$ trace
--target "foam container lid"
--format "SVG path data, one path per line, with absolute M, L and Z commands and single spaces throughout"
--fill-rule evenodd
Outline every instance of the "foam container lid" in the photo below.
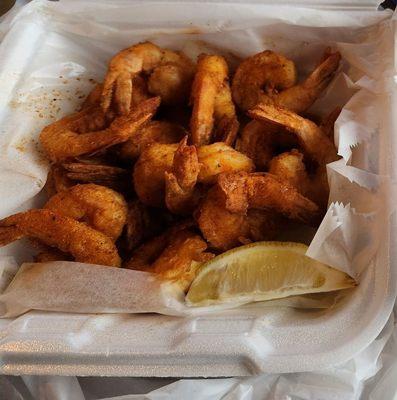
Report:
M 175 307 L 163 313 L 185 315 L 129 314 L 138 311 L 161 311 L 140 309 L 135 296 L 117 298 L 102 315 L 89 298 L 75 300 L 80 313 L 30 311 L 23 314 L 28 308 L 60 310 L 47 304 L 63 292 L 53 285 L 52 299 L 35 297 L 36 307 L 18 291 L 20 303 L 5 291 L 0 300 L 4 315 L 10 315 L 8 300 L 13 298 L 12 310 L 17 317 L 0 319 L 0 372 L 7 374 L 32 374 L 144 376 L 239 376 L 268 372 L 292 372 L 312 370 L 344 362 L 368 345 L 379 333 L 389 317 L 396 295 L 396 272 L 389 255 L 394 243 L 395 222 L 390 217 L 393 213 L 395 140 L 392 133 L 397 125 L 391 109 L 395 108 L 394 21 L 389 11 L 376 11 L 374 2 L 313 2 L 295 1 L 276 5 L 271 2 L 155 2 L 70 0 L 57 2 L 33 0 L 10 22 L 11 26 L 0 47 L 0 217 L 41 204 L 43 200 L 39 193 L 45 183 L 48 167 L 37 147 L 38 134 L 43 126 L 74 110 L 92 87 L 93 80 L 100 81 L 105 73 L 107 60 L 119 50 L 135 42 L 150 40 L 160 45 L 182 50 L 192 57 L 203 51 L 218 51 L 225 55 L 232 66 L 241 58 L 267 48 L 283 53 L 295 61 L 302 76 L 311 70 L 327 45 L 341 52 L 344 61 L 340 72 L 311 111 L 322 116 L 341 103 L 345 106 L 336 124 L 335 139 L 341 159 L 327 167 L 331 191 L 328 212 L 309 246 L 308 255 L 344 271 L 355 277 L 361 284 L 330 308 L 301 309 L 280 304 L 252 304 L 237 309 L 197 315 Z M 0 249 L 0 288 L 8 283 L 10 275 L 29 254 L 28 243 L 23 241 Z M 64 281 L 50 284 L 68 287 L 73 281 L 66 276 Z M 25 297 L 39 295 L 31 287 Z M 125 279 L 134 279 L 133 271 L 128 271 Z M 75 262 L 76 269 L 86 267 Z

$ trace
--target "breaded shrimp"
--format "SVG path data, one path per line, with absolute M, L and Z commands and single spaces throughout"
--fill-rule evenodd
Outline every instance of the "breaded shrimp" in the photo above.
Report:
M 235 146 L 237 150 L 245 154 L 254 161 L 257 171 L 266 171 L 273 156 L 281 151 L 284 151 L 299 146 L 298 141 L 294 135 L 286 130 L 280 129 L 280 125 L 267 121 L 263 121 L 251 120 L 243 129 L 240 136 L 237 141 Z
M 310 184 L 310 179 L 306 170 L 305 164 L 303 162 L 303 154 L 294 149 L 289 152 L 282 153 L 271 160 L 269 166 L 269 173 L 277 176 L 284 180 L 297 189 L 301 194 L 310 198 L 308 195 L 308 191 Z
M 129 110 L 137 106 L 142 102 L 150 98 L 151 97 L 148 91 L 147 84 L 144 78 L 138 75 L 136 75 L 131 78 L 131 97 Z M 88 95 L 82 104 L 81 109 L 83 109 L 92 106 L 100 106 L 102 96 L 103 88 L 103 84 L 99 83 L 93 89 Z M 109 107 L 104 113 L 108 118 L 115 115 L 114 111 Z
M 289 218 L 309 223 L 314 221 L 318 214 L 318 207 L 311 201 L 300 194 L 295 188 L 279 177 L 266 173 L 259 173 L 234 172 L 220 175 L 217 184 L 223 194 L 226 209 L 230 211 L 245 214 L 249 208 L 273 210 Z
M 137 131 L 130 139 L 121 145 L 120 150 L 120 156 L 126 160 L 136 160 L 147 145 L 154 143 L 163 143 L 167 144 L 172 143 L 178 143 L 187 133 L 183 127 L 177 124 L 165 121 L 151 121 Z
M 295 188 L 276 176 L 265 173 L 253 173 L 238 172 L 219 175 L 217 184 L 210 189 L 196 213 L 196 218 L 201 231 L 206 240 L 210 242 L 211 246 L 220 250 L 226 250 L 251 240 L 269 240 L 276 234 L 280 224 L 280 214 L 292 219 L 313 223 L 318 217 L 318 207 L 312 202 L 298 193 Z
M 195 277 L 201 264 L 213 258 L 214 254 L 207 252 L 207 243 L 197 234 L 188 230 L 182 230 L 177 232 L 168 245 L 161 254 L 151 266 L 151 270 L 162 279 L 176 282 L 182 290 L 187 291 Z
M 248 113 L 253 117 L 262 121 L 270 121 L 281 125 L 293 133 L 297 138 L 302 149 L 310 159 L 317 163 L 317 168 L 314 176 L 310 178 L 310 183 L 305 194 L 323 208 L 325 208 L 327 204 L 329 193 L 329 189 L 326 170 L 326 164 L 330 163 L 338 159 L 337 151 L 333 142 L 329 136 L 329 127 L 328 134 L 313 122 L 285 109 L 278 107 L 266 105 L 258 105 Z M 330 120 L 337 118 L 336 111 L 330 116 Z M 327 126 L 332 124 L 327 121 Z
M 271 105 L 259 104 L 248 112 L 252 118 L 262 121 L 269 121 L 283 126 L 296 135 L 302 148 L 308 156 L 315 160 L 318 164 L 323 166 L 338 159 L 337 152 L 334 144 L 315 123 L 298 115 L 293 112 L 283 108 Z
M 274 154 L 276 139 L 276 135 L 279 128 L 277 125 L 270 122 L 261 122 L 254 120 L 252 120 L 244 127 L 239 138 L 236 143 L 236 149 L 246 155 L 253 160 L 257 169 L 259 170 L 263 170 L 267 169 L 268 165 Z
M 249 243 L 250 241 L 269 240 L 273 239 L 279 228 L 278 222 L 280 218 L 275 212 L 264 210 L 248 210 L 247 214 L 231 212 L 225 208 L 224 197 L 219 187 L 216 185 L 209 190 L 203 201 L 195 214 L 198 224 L 203 235 L 213 248 L 224 251 L 240 245 Z
M 231 89 L 227 80 L 221 87 L 215 99 L 214 117 L 215 121 L 215 128 L 213 134 L 213 142 L 222 142 L 230 146 L 233 146 L 235 140 L 239 129 L 239 125 L 234 104 L 232 98 Z
M 238 67 L 233 78 L 232 87 L 233 98 L 236 103 L 241 109 L 246 111 L 260 102 L 264 101 L 269 102 L 269 93 L 275 91 L 282 91 L 295 85 L 297 78 L 297 74 L 294 62 L 281 55 L 269 50 L 266 50 L 245 59 Z
M 102 130 L 109 126 L 114 119 L 116 115 L 110 110 L 106 113 L 103 112 L 102 109 L 95 105 L 91 105 L 80 110 L 80 111 L 68 116 L 68 117 L 75 116 L 73 124 L 73 130 L 79 134 L 89 132 Z
M 153 143 L 144 149 L 134 167 L 133 174 L 133 182 L 136 193 L 141 202 L 148 206 L 160 207 L 164 205 L 165 176 L 165 172 L 170 171 L 172 167 L 174 155 L 178 147 L 178 144 L 167 144 Z
M 190 220 L 185 220 L 171 227 L 161 234 L 150 239 L 134 250 L 129 260 L 123 266 L 124 268 L 138 270 L 146 270 L 150 269 L 153 263 L 170 243 L 178 232 L 191 228 L 194 224 L 194 221 Z
M 66 117 L 44 128 L 40 135 L 40 140 L 42 145 L 50 160 L 56 162 L 64 160 L 70 157 L 75 157 L 84 154 L 89 154 L 94 152 L 126 141 L 145 123 L 153 116 L 159 104 L 159 98 L 153 98 L 140 104 L 134 111 L 127 115 L 118 118 L 113 121 L 109 128 L 99 131 L 83 133 L 80 134 L 75 130 L 78 126 L 80 119 L 87 114 L 87 110 Z
M 182 104 L 188 97 L 191 89 L 195 68 L 194 63 L 186 56 L 181 52 L 177 52 L 164 49 L 161 61 L 157 67 L 153 71 L 150 75 L 148 81 L 148 90 L 153 95 L 160 96 L 164 105 L 175 105 Z
M 162 49 L 150 42 L 145 42 L 134 45 L 119 52 L 111 59 L 107 73 L 104 81 L 101 102 L 102 109 L 106 112 L 109 108 L 113 100 L 117 109 L 120 114 L 126 114 L 130 111 L 130 107 L 134 96 L 134 87 L 133 83 L 137 76 L 142 73 L 150 75 L 148 89 L 152 93 L 157 94 L 163 97 L 166 103 L 178 102 L 189 89 L 189 82 L 191 81 L 194 68 L 193 64 L 184 54 Z
M 178 226 L 182 223 L 176 223 L 175 218 L 167 209 L 152 209 L 146 206 L 137 199 L 128 203 L 128 213 L 127 220 L 123 234 L 118 243 L 118 247 L 122 249 L 127 257 L 131 257 L 132 254 L 135 254 L 135 250 L 144 243 L 144 246 L 149 241 L 164 232 L 166 228 Z M 189 226 L 193 224 L 192 220 Z
M 0 221 L 0 246 L 6 245 L 23 237 L 32 237 L 49 246 L 54 247 L 66 253 L 70 253 L 76 261 L 87 263 L 119 267 L 121 263 L 117 250 L 113 242 L 109 237 L 85 224 L 68 217 L 63 216 L 46 209 L 34 209 L 28 211 L 19 213 L 6 218 Z
M 85 111 L 80 113 L 81 118 L 76 121 L 75 130 L 79 133 L 85 133 L 87 132 L 105 129 L 114 119 L 116 116 L 115 112 L 111 109 L 108 109 L 105 113 L 100 107 L 100 102 L 103 86 L 100 82 L 94 86 L 94 87 L 81 105 L 79 111 Z
M 221 142 L 199 147 L 198 148 L 198 157 L 200 165 L 200 170 L 198 178 L 198 182 L 206 184 L 212 184 L 216 182 L 218 175 L 225 172 L 238 171 L 243 171 L 250 172 L 254 171 L 255 166 L 251 159 L 245 155 L 235 150 L 231 147 Z
M 134 184 L 135 190 L 139 198 L 144 204 L 156 207 L 160 207 L 164 205 L 165 190 L 165 172 L 171 172 L 173 164 L 174 155 L 178 147 L 178 144 L 163 144 L 155 143 L 147 147 L 142 153 L 134 167 Z M 230 171 L 253 171 L 254 167 L 253 163 L 249 158 L 223 143 L 215 143 L 210 145 L 198 147 L 197 151 L 199 166 L 200 167 L 197 182 L 205 184 L 211 184 L 215 182 L 219 173 Z
M 122 195 L 106 187 L 93 184 L 78 184 L 51 197 L 44 207 L 58 214 L 72 218 L 78 221 L 86 222 L 90 226 L 106 235 L 114 241 L 120 236 L 127 219 L 127 204 Z
M 237 69 L 233 79 L 232 88 L 233 96 L 234 100 L 242 110 L 247 111 L 259 103 L 277 105 L 299 113 L 303 112 L 309 108 L 329 83 L 338 67 L 341 55 L 337 52 L 333 53 L 327 53 L 327 58 L 310 74 L 306 80 L 299 84 L 296 84 L 297 75 L 293 62 L 283 56 L 268 50 L 267 50 L 244 60 Z
M 330 54 L 303 82 L 281 92 L 271 96 L 272 101 L 267 104 L 274 104 L 297 113 L 301 113 L 307 110 L 315 101 L 325 89 L 331 81 L 338 68 L 341 57 L 339 52 L 330 53 Z
M 142 77 L 138 75 L 132 77 L 131 82 L 132 87 L 131 94 L 130 109 L 139 106 L 140 103 L 152 97 L 153 97 L 150 92 L 149 93 L 148 86 L 146 80 Z
M 191 102 L 193 106 L 192 115 L 190 125 L 192 143 L 198 146 L 205 145 L 217 140 L 225 140 L 232 145 L 238 130 L 238 123 L 228 81 L 228 67 L 224 58 L 220 56 L 201 54 L 198 59 L 197 70 L 192 87 Z
M 197 234 L 187 229 L 176 231 L 167 241 L 156 238 L 145 245 L 139 251 L 126 266 L 128 268 L 142 270 L 156 274 L 160 279 L 176 282 L 182 289 L 186 291 L 195 277 L 201 263 L 206 262 L 215 255 L 205 251 L 207 248 L 207 243 Z
M 167 241 L 164 235 L 160 235 L 149 240 L 134 250 L 130 259 L 125 263 L 124 263 L 123 267 L 128 269 L 139 270 L 147 271 L 152 263 L 156 260 L 167 245 Z
M 187 135 L 181 142 L 174 155 L 172 168 L 170 172 L 165 172 L 165 202 L 168 209 L 174 214 L 189 215 L 196 207 L 199 200 L 199 194 L 197 190 L 196 185 L 200 168 L 196 146 L 187 146 Z

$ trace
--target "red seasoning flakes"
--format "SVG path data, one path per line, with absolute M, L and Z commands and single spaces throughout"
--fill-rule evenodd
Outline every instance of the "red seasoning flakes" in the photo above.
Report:
M 66 79 L 61 74 L 58 78 L 63 86 L 55 88 L 43 86 L 31 92 L 18 92 L 14 99 L 9 102 L 9 106 L 14 109 L 18 108 L 29 113 L 34 113 L 37 118 L 51 121 L 61 117 L 61 111 L 65 106 L 65 102 L 73 103 L 73 107 L 76 103 L 80 104 L 90 90 L 92 85 L 96 84 L 96 80 L 92 78 L 88 78 L 76 77 L 72 79 Z M 72 87 L 73 80 L 77 87 Z M 85 84 L 82 90 L 82 83 L 86 83 Z

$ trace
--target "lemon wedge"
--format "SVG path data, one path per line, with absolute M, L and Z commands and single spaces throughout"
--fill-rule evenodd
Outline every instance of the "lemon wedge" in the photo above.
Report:
M 257 242 L 230 250 L 203 264 L 191 285 L 186 297 L 186 303 L 191 306 L 202 306 L 232 302 L 243 303 L 275 299 L 295 295 L 333 291 L 352 287 L 356 285 L 355 281 L 345 273 L 332 268 L 305 255 L 308 246 L 299 243 L 287 242 Z

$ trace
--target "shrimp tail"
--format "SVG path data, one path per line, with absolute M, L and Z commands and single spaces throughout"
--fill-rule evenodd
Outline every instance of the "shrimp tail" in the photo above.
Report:
M 268 173 L 255 173 L 251 175 L 254 178 L 248 181 L 248 192 L 249 204 L 251 208 L 271 208 L 292 219 L 299 220 L 309 224 L 317 222 L 319 214 L 319 207 L 313 202 L 299 193 L 295 188 L 284 180 Z
M 85 182 L 112 182 L 125 179 L 128 175 L 127 170 L 122 168 L 113 166 L 97 164 L 93 164 L 81 162 L 73 162 L 69 163 L 65 163 L 62 165 L 66 172 L 67 178 L 78 181 Z
M 308 155 L 320 165 L 324 166 L 328 163 L 335 161 L 337 158 L 337 153 L 333 143 L 314 122 L 304 118 L 293 112 L 281 107 L 259 104 L 247 113 L 256 120 L 269 121 L 283 126 L 296 135 L 302 147 Z
M 199 164 L 196 146 L 187 146 L 187 135 L 181 142 L 174 156 L 172 172 L 165 172 L 165 201 L 168 208 L 171 211 L 178 214 L 188 214 L 194 209 L 197 204 L 198 195 L 195 186 L 197 182 L 199 171 Z
M 252 118 L 256 120 L 267 122 L 275 123 L 279 125 L 283 126 L 292 130 L 296 128 L 299 124 L 300 120 L 304 118 L 298 116 L 297 114 L 282 107 L 270 105 L 259 104 L 248 111 L 248 115 Z
M 310 87 L 316 87 L 318 91 L 322 91 L 328 84 L 333 77 L 339 65 L 340 60 L 341 56 L 339 52 L 330 53 L 326 59 L 311 73 L 304 83 L 305 86 Z
M 82 154 L 88 154 L 93 155 L 99 151 L 113 146 L 117 144 L 126 142 L 132 135 L 136 133 L 138 129 L 144 125 L 153 116 L 160 104 L 160 97 L 155 97 L 141 103 L 137 108 L 127 114 L 121 115 L 112 122 L 109 128 L 103 131 L 91 132 L 86 134 L 96 135 L 92 138 L 95 140 L 95 148 L 90 151 L 85 152 Z M 105 136 L 100 134 L 105 133 Z
M 127 114 L 121 116 L 114 120 L 110 126 L 109 130 L 115 131 L 122 132 L 123 136 L 127 136 L 127 138 L 136 132 L 137 128 L 141 127 L 143 123 L 153 116 L 160 104 L 160 97 L 153 97 L 141 103 L 134 111 Z
M 173 169 L 175 172 L 176 177 L 181 188 L 187 190 L 192 189 L 195 185 L 197 181 L 199 170 L 199 163 L 198 159 L 197 150 L 195 146 L 187 146 L 187 136 L 182 140 L 175 154 L 174 153 Z
M 294 149 L 288 152 L 285 152 L 276 156 L 270 161 L 269 168 L 269 173 L 280 177 L 288 182 L 298 190 L 302 194 L 307 197 L 307 191 L 310 185 L 309 177 L 306 170 L 306 167 L 303 161 L 303 154 L 298 151 L 299 150 Z
M 223 201 L 226 209 L 231 212 L 235 213 L 246 214 L 248 210 L 249 204 L 247 189 L 247 174 L 243 172 L 239 173 L 229 173 L 221 174 L 218 178 L 217 184 L 219 188 L 219 194 L 222 199 L 223 196 Z
M 300 84 L 291 87 L 276 94 L 272 98 L 274 104 L 298 113 L 301 113 L 305 111 L 313 104 L 330 82 L 338 68 L 341 57 L 340 52 L 336 52 L 328 55 L 328 56 L 308 77 L 305 81 Z

